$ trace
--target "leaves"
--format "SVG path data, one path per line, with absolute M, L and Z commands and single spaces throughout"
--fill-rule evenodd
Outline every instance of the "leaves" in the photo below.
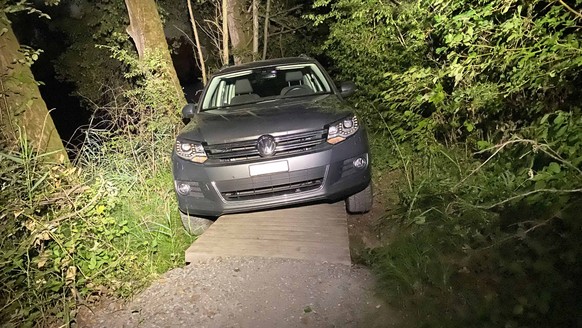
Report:
M 391 228 L 403 225 L 388 245 L 372 252 L 371 263 L 390 293 L 410 295 L 422 292 L 423 305 L 413 304 L 415 311 L 427 311 L 425 326 L 567 326 L 575 323 L 566 318 L 578 311 L 573 291 L 565 285 L 580 272 L 580 263 L 571 256 L 582 254 L 579 216 L 582 179 L 582 98 L 580 93 L 582 58 L 580 19 L 559 2 L 536 0 L 436 1 L 392 2 L 338 0 L 321 2 L 329 10 L 314 20 L 329 23 L 330 35 L 321 50 L 333 60 L 342 79 L 354 79 L 360 90 L 355 101 L 363 118 L 379 140 L 375 163 L 376 170 L 399 168 L 403 173 L 398 202 L 388 210 Z M 435 274 L 425 267 L 454 267 L 459 275 Z M 455 302 L 460 295 L 467 303 Z M 424 253 L 437 254 L 426 259 Z M 459 279 L 448 286 L 448 280 Z
M 474 136 L 477 142 L 482 135 L 499 140 L 509 135 L 513 126 L 526 126 L 547 113 L 559 109 L 562 104 L 576 104 L 580 101 L 575 81 L 580 79 L 582 49 L 579 41 L 582 37 L 582 32 L 576 24 L 574 15 L 565 15 L 561 6 L 544 1 L 529 2 L 492 0 L 477 4 L 460 1 L 445 2 L 423 1 L 419 3 L 404 2 L 398 6 L 374 1 L 366 1 L 356 7 L 350 0 L 340 0 L 332 3 L 326 0 L 317 6 L 331 6 L 329 14 L 316 18 L 330 23 L 330 35 L 324 46 L 325 53 L 334 58 L 342 75 L 357 82 L 363 97 L 376 106 L 361 109 L 372 118 L 381 115 L 405 129 L 395 135 L 398 140 L 422 143 L 432 135 L 449 140 L 461 140 L 468 136 Z M 420 121 L 402 120 L 401 113 L 411 111 L 433 121 L 427 134 L 418 135 L 413 127 Z M 384 129 L 383 120 L 369 119 L 372 128 Z

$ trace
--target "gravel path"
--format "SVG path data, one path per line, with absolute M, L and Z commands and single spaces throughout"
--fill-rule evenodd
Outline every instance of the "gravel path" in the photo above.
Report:
M 363 267 L 284 259 L 243 258 L 211 259 L 170 271 L 129 303 L 119 308 L 113 305 L 100 310 L 79 322 L 79 326 L 94 327 L 385 327 L 398 326 L 397 314 L 373 296 L 373 276 Z

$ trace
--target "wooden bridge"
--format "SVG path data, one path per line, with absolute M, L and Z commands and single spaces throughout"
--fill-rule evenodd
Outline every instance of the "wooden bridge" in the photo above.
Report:
M 351 264 L 347 223 L 347 216 L 344 206 L 344 201 L 333 204 L 323 204 L 266 211 L 227 215 L 222 216 L 187 249 L 185 254 L 186 262 L 189 263 L 212 257 L 241 256 L 250 256 L 301 259 L 334 263 Z

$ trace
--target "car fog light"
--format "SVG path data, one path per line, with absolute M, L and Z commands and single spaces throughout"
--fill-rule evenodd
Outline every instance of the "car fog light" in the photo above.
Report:
M 190 191 L 191 188 L 190 185 L 184 183 L 180 183 L 177 185 L 177 189 L 178 193 L 182 194 L 183 195 L 187 195 Z
M 360 157 L 360 158 L 355 159 L 353 162 L 353 164 L 356 168 L 361 169 L 366 167 L 367 166 L 367 162 L 366 159 Z

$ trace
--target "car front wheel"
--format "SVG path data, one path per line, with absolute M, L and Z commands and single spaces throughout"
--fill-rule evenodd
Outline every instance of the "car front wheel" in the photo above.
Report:
M 180 212 L 181 219 L 185 229 L 189 234 L 194 235 L 200 235 L 214 223 L 214 220 L 193 216 Z
M 346 205 L 346 209 L 349 214 L 353 214 L 366 213 L 370 211 L 372 207 L 373 199 L 372 187 L 370 183 L 365 189 L 349 197 L 345 201 Z

